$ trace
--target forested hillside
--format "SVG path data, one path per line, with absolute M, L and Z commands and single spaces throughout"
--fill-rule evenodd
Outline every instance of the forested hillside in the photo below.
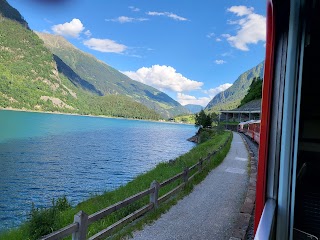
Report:
M 28 28 L 26 23 L 16 10 L 12 8 L 3 0 L 0 0 L 0 7 L 1 11 L 0 18 L 0 108 L 10 108 L 30 110 L 87 114 L 101 115 L 145 119 L 159 119 L 160 115 L 140 104 L 125 96 L 117 96 L 99 97 L 99 92 L 90 91 L 87 89 L 79 88 L 61 73 L 59 73 L 56 63 L 52 54 L 44 45 L 42 40 Z M 89 82 L 86 88 L 91 88 Z M 8 11 L 4 15 L 4 10 Z M 13 19 L 9 18 L 13 15 Z
M 84 88 L 88 88 L 84 85 L 90 84 L 92 92 L 105 95 L 110 94 L 118 94 L 125 95 L 142 104 L 154 110 L 167 118 L 184 113 L 188 113 L 187 109 L 183 107 L 177 102 L 164 93 L 154 88 L 133 80 L 128 77 L 117 70 L 100 61 L 93 56 L 87 53 L 81 51 L 75 47 L 63 37 L 55 35 L 42 33 L 37 33 L 39 37 L 43 40 L 50 51 L 58 58 L 57 60 L 58 68 L 63 69 L 66 65 L 70 68 L 69 71 L 64 71 L 64 74 L 72 81 L 73 77 L 69 74 L 71 71 L 76 74 L 83 82 L 78 82 L 78 86 Z
M 254 100 L 261 99 L 262 97 L 262 87 L 263 81 L 262 79 L 258 77 L 259 78 L 254 78 L 249 88 L 249 90 L 245 97 L 242 99 L 239 107 L 240 107 L 249 102 Z
M 218 111 L 222 109 L 227 110 L 236 108 L 240 105 L 241 101 L 247 93 L 252 82 L 254 78 L 258 77 L 262 79 L 263 75 L 264 65 L 264 61 L 255 67 L 241 74 L 231 87 L 224 91 L 216 95 L 208 104 L 204 110 L 211 111 Z
M 11 19 L 18 22 L 24 26 L 24 27 L 29 28 L 27 23 L 18 10 L 9 5 L 7 1 L 5 0 L 0 0 L 0 15 L 9 19 Z
M 188 104 L 183 107 L 187 108 L 191 113 L 196 113 L 200 112 L 203 108 L 201 105 L 189 104 Z
M 43 45 L 41 40 L 31 31 L 24 27 L 18 22 L 0 16 L 0 76 L 1 80 L 0 87 L 0 107 L 6 107 L 21 108 L 50 111 L 59 110 L 68 110 L 72 112 L 76 110 L 75 103 L 77 98 L 76 93 L 63 84 L 62 80 L 59 76 L 52 55 Z M 43 96 L 50 97 L 54 97 L 60 99 L 60 108 L 51 101 L 44 101 Z

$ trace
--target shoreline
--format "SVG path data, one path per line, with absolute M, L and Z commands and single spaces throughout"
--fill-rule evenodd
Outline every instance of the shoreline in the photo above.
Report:
M 163 120 L 159 120 L 141 119 L 129 118 L 117 117 L 102 115 L 84 115 L 76 113 L 70 113 L 58 112 L 40 111 L 35 110 L 23 109 L 11 108 L 13 107 L 6 108 L 0 107 L 0 112 L 1 110 L 8 111 L 12 111 L 23 112 L 34 113 L 53 114 L 70 116 L 74 116 L 91 117 L 98 118 L 117 119 L 129 120 L 144 121 L 160 123 L 180 124 L 183 125 L 192 125 L 194 124 L 182 123 L 169 121 Z
M 170 161 L 165 164 L 157 164 L 156 167 L 135 177 L 135 178 L 124 185 L 114 190 L 85 199 L 71 208 L 64 212 L 63 220 L 57 217 L 57 224 L 60 220 L 62 224 L 61 228 L 71 223 L 75 214 L 81 210 L 89 214 L 100 211 L 100 210 L 117 202 L 117 198 L 121 199 L 125 199 L 150 187 L 150 179 L 153 179 L 162 182 L 180 172 L 183 171 L 182 164 L 180 163 L 187 164 L 190 166 L 194 165 L 201 157 L 207 157 L 206 151 L 194 148 L 174 159 L 174 161 Z M 26 221 L 19 226 L 6 231 L 0 232 L 0 239 L 10 239 L 14 240 L 21 239 L 25 239 L 19 237 L 25 237 L 27 233 Z M 215 144 L 205 144 L 205 148 L 211 151 L 220 150 L 219 146 L 222 146 L 223 142 L 228 142 L 228 133 L 224 133 L 216 138 L 210 140 L 219 143 L 216 147 Z M 178 168 L 172 168 L 173 164 L 177 164 Z M 114 223 L 115 222 L 110 222 L 109 225 Z M 168 170 L 168 166 L 170 166 L 169 172 Z M 113 221 L 112 219 L 108 221 Z

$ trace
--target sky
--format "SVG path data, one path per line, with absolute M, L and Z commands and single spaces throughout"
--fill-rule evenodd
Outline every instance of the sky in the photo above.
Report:
M 205 106 L 215 95 L 231 86 L 239 75 L 257 65 L 264 60 L 265 54 L 266 22 L 266 0 L 260 0 L 94 0 L 8 0 L 9 4 L 18 10 L 29 24 L 30 28 L 35 31 L 61 35 L 79 49 L 90 54 L 133 79 L 154 87 L 164 92 L 183 105 L 194 104 Z

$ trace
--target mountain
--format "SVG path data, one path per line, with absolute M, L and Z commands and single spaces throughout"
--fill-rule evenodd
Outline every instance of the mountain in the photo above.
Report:
M 29 29 L 28 24 L 22 16 L 17 9 L 13 8 L 12 6 L 8 4 L 6 0 L 0 0 L 0 16 L 2 16 L 8 19 L 10 19 L 18 22 L 25 27 Z
M 262 79 L 263 77 L 264 61 L 256 66 L 240 75 L 233 85 L 224 91 L 216 95 L 208 104 L 205 109 L 209 111 L 217 111 L 222 109 L 225 110 L 233 109 L 239 106 L 240 102 L 244 98 L 248 91 L 253 79 L 258 77 Z
M 243 99 L 242 99 L 239 107 L 240 107 L 252 101 L 257 100 L 261 100 L 262 96 L 262 87 L 263 81 L 262 79 L 258 77 L 259 78 L 254 78 L 251 84 L 247 93 Z
M 60 104 L 66 106 L 70 109 L 74 109 L 73 102 L 76 98 L 76 94 L 64 84 L 59 76 L 56 66 L 51 53 L 45 47 L 40 39 L 31 31 L 14 18 L 14 21 L 2 15 L 0 18 L 0 76 L 1 80 L 0 85 L 0 106 L 5 107 L 7 106 L 16 108 L 35 109 L 39 109 L 48 110 L 48 104 L 40 97 L 54 97 L 60 99 Z
M 146 119 L 160 119 L 159 114 L 143 105 L 134 101 L 131 97 L 116 95 L 100 96 L 104 95 L 92 84 L 81 78 L 66 65 L 65 65 L 45 47 L 43 41 L 33 32 L 29 29 L 28 25 L 17 10 L 13 8 L 4 0 L 0 0 L 0 108 L 13 108 L 18 109 L 73 113 L 84 114 L 103 115 L 119 117 Z
M 103 95 L 116 94 L 125 95 L 159 113 L 164 117 L 168 118 L 176 115 L 188 113 L 188 110 L 183 107 L 177 102 L 164 93 L 154 88 L 133 80 L 112 67 L 97 59 L 93 56 L 78 49 L 61 36 L 43 33 L 37 33 L 39 37 L 43 40 L 46 46 L 55 56 L 58 67 L 73 83 L 94 93 Z M 74 74 L 76 74 L 77 83 L 74 83 Z M 67 65 L 70 69 L 66 69 Z
M 189 104 L 183 106 L 188 109 L 190 112 L 194 114 L 195 113 L 196 113 L 200 112 L 203 108 L 201 105 Z

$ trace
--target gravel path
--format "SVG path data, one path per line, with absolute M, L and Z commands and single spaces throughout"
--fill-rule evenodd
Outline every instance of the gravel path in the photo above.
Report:
M 194 191 L 181 200 L 166 213 L 151 225 L 145 226 L 143 230 L 139 231 L 133 233 L 133 239 L 138 240 L 158 240 L 198 239 L 207 239 L 222 240 L 229 239 L 231 235 L 246 193 L 248 182 L 247 166 L 248 162 L 248 153 L 242 139 L 238 133 L 233 133 L 233 139 L 230 150 L 224 161 L 215 169 L 211 171 L 208 175 L 199 185 L 195 186 Z

